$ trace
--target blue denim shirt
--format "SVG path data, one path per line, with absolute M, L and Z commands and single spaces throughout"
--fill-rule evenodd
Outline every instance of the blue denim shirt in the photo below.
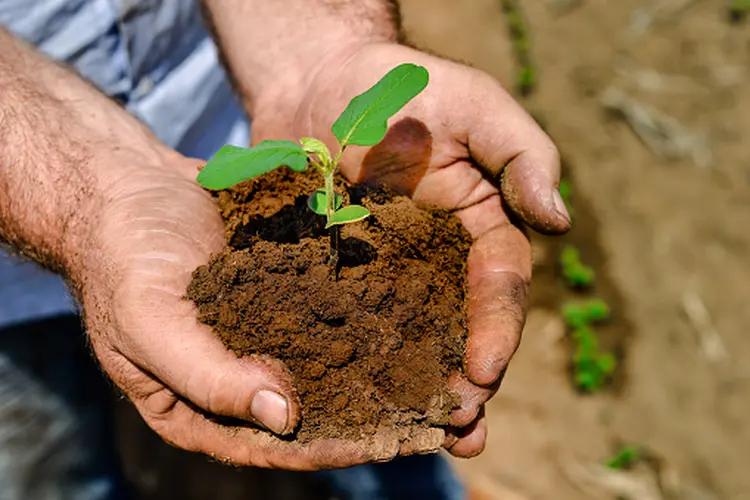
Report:
M 57 61 L 66 62 L 105 93 L 123 103 L 126 109 L 150 127 L 164 143 L 189 156 L 208 158 L 225 143 L 247 145 L 249 137 L 249 125 L 227 82 L 218 61 L 216 48 L 202 23 L 197 0 L 0 0 L 0 25 Z M 0 327 L 75 310 L 73 302 L 60 278 L 30 263 L 9 256 L 0 250 Z

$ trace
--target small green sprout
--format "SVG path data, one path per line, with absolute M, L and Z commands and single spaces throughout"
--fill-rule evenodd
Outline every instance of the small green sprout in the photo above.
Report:
M 573 359 L 576 386 L 587 392 L 592 392 L 603 386 L 616 367 L 616 360 L 613 354 L 600 352 L 598 339 L 593 329 L 588 324 L 575 329 L 572 334 L 576 347 Z
M 609 319 L 611 312 L 609 307 L 602 299 L 592 299 L 587 301 L 566 303 L 563 307 L 562 314 L 566 323 L 571 330 L 571 336 L 575 344 L 575 350 L 573 358 L 574 376 L 576 385 L 581 389 L 587 392 L 592 392 L 603 386 L 618 364 L 614 354 L 600 351 L 598 338 L 592 326 L 594 324 Z
M 632 468 L 642 457 L 642 452 L 638 447 L 630 445 L 626 445 L 621 447 L 617 454 L 608 460 L 605 464 L 608 468 L 616 470 L 626 470 Z
M 730 20 L 733 22 L 740 22 L 745 19 L 750 12 L 750 0 L 730 0 L 729 12 Z
M 343 153 L 349 145 L 374 146 L 383 139 L 387 131 L 387 121 L 423 90 L 428 85 L 429 77 L 426 68 L 413 64 L 403 64 L 394 68 L 370 89 L 352 99 L 331 129 L 338 142 L 339 149 L 334 157 L 322 140 L 311 138 L 301 138 L 298 143 L 284 140 L 266 140 L 251 148 L 245 148 L 228 145 L 222 147 L 200 172 L 197 178 L 198 183 L 205 188 L 215 190 L 226 189 L 246 180 L 262 175 L 284 165 L 297 172 L 302 172 L 311 164 L 323 176 L 323 187 L 310 195 L 308 199 L 308 207 L 315 213 L 326 217 L 326 229 L 331 229 L 332 249 L 331 255 L 335 265 L 337 258 L 334 226 L 361 221 L 370 215 L 369 209 L 359 205 L 342 206 L 343 196 L 335 192 L 334 179 Z
M 571 301 L 563 305 L 562 312 L 563 317 L 567 325 L 574 329 L 583 326 L 605 321 L 610 317 L 611 311 L 607 303 L 601 299 L 591 299 L 584 301 Z
M 564 279 L 568 285 L 574 288 L 589 288 L 593 286 L 595 279 L 595 271 L 589 266 L 582 263 L 580 256 L 580 251 L 575 247 L 571 245 L 567 245 L 562 248 L 559 261 L 562 273 Z

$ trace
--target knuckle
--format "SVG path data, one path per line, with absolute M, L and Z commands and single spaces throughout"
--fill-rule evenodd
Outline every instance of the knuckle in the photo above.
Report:
M 464 428 L 470 425 L 477 417 L 479 410 L 479 405 L 473 405 L 469 408 L 463 408 L 454 412 L 451 416 L 451 425 L 459 429 Z
M 547 162 L 547 166 L 555 169 L 559 167 L 561 160 L 561 155 L 559 149 L 549 136 L 545 132 L 540 143 L 540 150 L 542 158 Z
M 134 401 L 137 409 L 145 421 L 151 425 L 163 425 L 171 420 L 178 401 L 177 396 L 170 390 L 162 386 L 161 388 L 145 396 L 140 397 Z

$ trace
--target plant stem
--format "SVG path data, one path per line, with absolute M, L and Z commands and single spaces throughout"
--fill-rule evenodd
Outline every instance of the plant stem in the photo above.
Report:
M 332 166 L 324 175 L 325 183 L 324 187 L 326 198 L 326 217 L 327 223 L 330 222 L 332 216 L 335 211 L 335 195 L 334 178 L 335 168 Z M 330 240 L 330 262 L 332 273 L 336 279 L 338 275 L 338 239 L 339 233 L 337 225 L 329 228 Z
M 335 210 L 335 201 L 334 178 L 334 172 L 332 169 L 324 173 L 324 187 L 326 198 L 326 220 L 329 224 Z
M 339 262 L 339 248 L 340 226 L 334 226 L 329 229 L 330 233 L 330 258 L 329 262 L 331 266 L 331 272 L 334 278 L 334 280 L 338 280 Z

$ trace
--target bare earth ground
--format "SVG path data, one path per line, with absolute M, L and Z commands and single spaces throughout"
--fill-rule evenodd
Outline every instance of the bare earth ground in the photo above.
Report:
M 537 93 L 523 103 L 543 120 L 561 150 L 575 180 L 575 195 L 588 203 L 598 221 L 599 249 L 583 246 L 584 254 L 601 253 L 606 259 L 596 272 L 610 276 L 623 301 L 614 319 L 631 325 L 620 389 L 583 397 L 572 390 L 567 371 L 570 354 L 556 311 L 533 309 L 523 343 L 498 396 L 488 406 L 490 438 L 483 456 L 455 464 L 479 492 L 477 498 L 557 500 L 616 497 L 601 484 L 623 482 L 622 488 L 645 487 L 635 498 L 738 499 L 750 499 L 750 344 L 748 339 L 750 283 L 750 154 L 746 139 L 750 134 L 748 69 L 750 61 L 750 24 L 729 25 L 724 1 L 589 0 L 561 15 L 553 0 L 522 2 L 530 26 L 540 83 Z M 442 54 L 467 61 L 489 72 L 510 87 L 513 83 L 511 48 L 498 0 L 404 0 L 405 23 L 415 41 Z M 673 118 L 699 138 L 703 136 L 712 158 L 699 149 L 687 158 L 666 160 L 653 153 L 623 120 L 603 109 L 600 95 L 611 86 Z M 647 488 L 648 471 L 638 470 L 624 478 L 581 469 L 611 456 L 620 441 L 647 447 L 658 458 L 662 488 Z M 547 241 L 537 242 L 540 266 L 549 266 L 554 257 Z M 649 12 L 654 22 L 639 35 L 631 27 L 634 19 L 648 19 Z M 551 284 L 545 278 L 534 285 L 538 292 Z M 687 140 L 688 150 L 701 144 L 700 139 Z
M 726 14 L 726 2 L 715 0 L 536 0 L 522 3 L 533 35 L 532 53 L 540 75 L 538 91 L 522 102 L 543 121 L 559 146 L 575 183 L 576 219 L 582 225 L 567 239 L 581 247 L 584 259 L 595 265 L 601 285 L 595 290 L 614 306 L 614 322 L 602 332 L 607 343 L 623 348 L 624 360 L 613 386 L 591 397 L 576 393 L 569 378 L 570 347 L 557 308 L 564 293 L 553 273 L 559 242 L 536 239 L 538 280 L 534 283 L 534 303 L 523 342 L 499 394 L 487 407 L 490 435 L 486 451 L 479 458 L 454 462 L 473 489 L 474 499 L 610 499 L 620 495 L 638 499 L 750 499 L 750 343 L 746 331 L 750 321 L 750 151 L 750 85 L 750 21 L 730 26 Z M 514 67 L 511 48 L 499 0 L 402 0 L 407 31 L 416 42 L 439 53 L 471 63 L 512 87 Z M 318 498 L 307 485 L 296 489 L 285 473 L 238 473 L 165 448 L 143 444 L 127 452 L 128 473 L 147 498 Z M 627 122 L 601 105 L 604 96 L 635 114 L 642 128 L 655 115 L 642 104 L 674 118 L 644 132 L 659 145 L 676 136 L 675 159 L 662 158 L 637 136 Z M 606 474 L 595 466 L 614 453 L 621 442 L 646 447 L 653 460 L 624 475 Z M 179 476 L 170 497 L 160 476 Z M 143 428 L 131 422 L 128 434 L 150 440 Z M 566 2 L 574 7 L 561 14 Z

